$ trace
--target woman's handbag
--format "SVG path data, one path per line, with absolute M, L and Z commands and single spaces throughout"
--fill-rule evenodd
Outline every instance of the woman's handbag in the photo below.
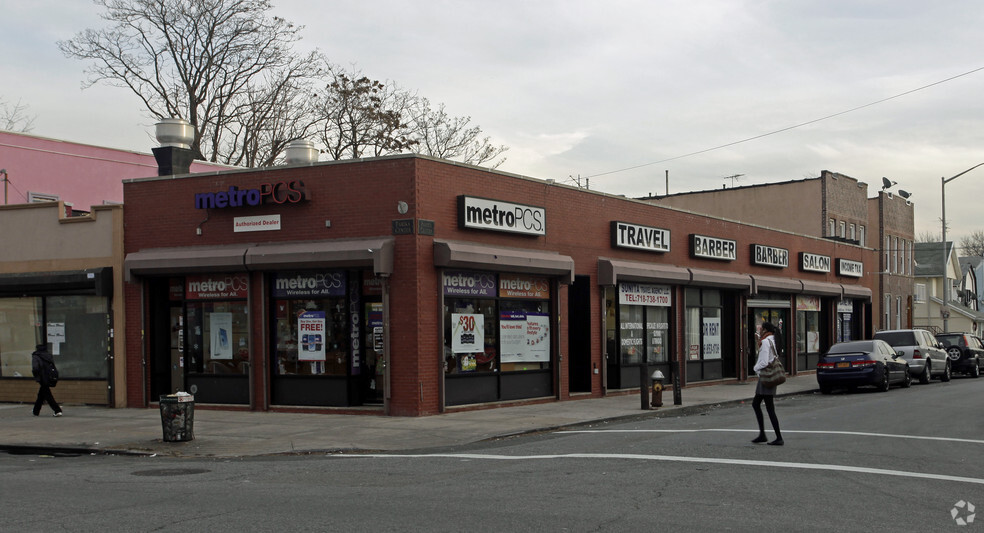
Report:
M 773 339 L 769 339 L 770 347 L 773 357 L 766 367 L 759 371 L 759 381 L 763 387 L 774 388 L 786 381 L 786 376 L 784 370 L 776 352 Z

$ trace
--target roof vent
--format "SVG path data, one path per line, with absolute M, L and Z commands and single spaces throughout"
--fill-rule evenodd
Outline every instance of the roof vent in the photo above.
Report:
M 318 162 L 319 152 L 314 146 L 313 141 L 303 140 L 294 140 L 287 146 L 285 156 L 286 164 L 290 165 L 297 164 L 309 164 Z
M 162 147 L 175 147 L 189 149 L 192 141 L 194 140 L 194 130 L 188 121 L 180 118 L 168 118 L 162 120 L 156 124 L 156 138 Z

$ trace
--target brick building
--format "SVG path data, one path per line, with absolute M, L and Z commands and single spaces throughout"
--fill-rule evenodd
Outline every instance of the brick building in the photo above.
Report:
M 756 223 L 746 223 L 421 156 L 405 156 L 128 180 L 124 183 L 126 346 L 127 401 L 142 406 L 178 389 L 194 392 L 197 402 L 251 410 L 333 410 L 415 416 L 512 401 L 541 402 L 637 390 L 642 375 L 659 369 L 685 386 L 715 381 L 748 379 L 757 327 L 765 319 L 784 327 L 788 369 L 794 373 L 813 370 L 817 354 L 839 338 L 864 338 L 870 334 L 873 278 L 879 255 L 869 247 Z
M 912 249 L 915 238 L 913 205 L 908 199 L 883 187 L 873 198 L 868 198 L 868 184 L 846 175 L 823 170 L 819 177 L 775 183 L 649 197 L 641 199 L 657 205 L 669 206 L 741 222 L 754 224 L 856 244 L 880 252 L 877 267 L 865 271 L 864 277 L 874 279 L 876 293 L 871 306 L 874 329 L 909 328 L 912 323 L 913 268 Z

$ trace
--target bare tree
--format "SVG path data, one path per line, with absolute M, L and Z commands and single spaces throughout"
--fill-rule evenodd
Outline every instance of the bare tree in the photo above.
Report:
M 941 238 L 939 233 L 935 233 L 927 230 L 920 233 L 915 237 L 915 242 L 940 242 Z
M 327 74 L 322 91 L 315 95 L 313 114 L 319 118 L 319 138 L 329 157 L 336 160 L 369 156 L 377 156 L 408 151 L 417 142 L 408 136 L 409 131 L 404 118 L 413 96 L 392 83 L 385 83 L 371 79 L 354 70 L 348 70 L 326 63 L 324 70 Z
M 425 98 L 418 98 L 411 110 L 412 114 L 408 119 L 417 141 L 415 152 L 437 157 L 456 160 L 469 164 L 480 165 L 491 162 L 490 168 L 496 168 L 506 161 L 504 157 L 492 162 L 508 149 L 505 145 L 493 146 L 488 137 L 480 138 L 481 128 L 477 126 L 469 126 L 471 117 L 451 117 L 446 113 L 444 104 L 440 104 L 436 109 L 432 109 L 429 101 Z
M 24 104 L 20 100 L 15 104 L 10 105 L 0 97 L 0 125 L 0 129 L 24 133 L 30 132 L 33 128 L 33 124 L 36 116 L 28 116 L 26 112 L 29 106 Z
M 961 237 L 959 241 L 960 256 L 975 256 L 980 257 L 984 256 L 984 231 L 980 230 L 976 230 L 968 235 Z
M 245 146 L 224 138 L 246 128 L 257 128 L 258 117 L 243 115 L 258 108 L 257 97 L 274 95 L 282 103 L 292 99 L 280 92 L 291 85 L 278 88 L 270 74 L 279 71 L 294 79 L 302 74 L 289 71 L 292 67 L 303 68 L 303 63 L 293 61 L 292 46 L 298 39 L 301 28 L 281 18 L 266 16 L 271 7 L 269 0 L 93 0 L 107 11 L 101 16 L 112 24 L 110 28 L 98 30 L 88 29 L 57 45 L 66 56 L 92 62 L 86 87 L 101 82 L 130 89 L 156 119 L 180 117 L 189 121 L 196 132 L 192 147 L 204 160 L 227 162 L 269 159 L 269 155 L 243 156 Z M 276 129 L 264 123 L 260 129 Z

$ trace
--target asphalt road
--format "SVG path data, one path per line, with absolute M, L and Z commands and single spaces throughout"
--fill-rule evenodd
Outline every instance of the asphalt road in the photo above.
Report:
M 750 443 L 756 433 L 751 405 L 713 409 L 699 415 L 659 418 L 505 439 L 456 448 L 422 450 L 413 454 L 284 456 L 234 460 L 175 459 L 158 457 L 0 455 L 0 531 L 39 531 L 389 531 L 895 531 L 984 530 L 984 516 L 972 523 L 969 507 L 984 504 L 984 379 L 955 378 L 949 383 L 914 384 L 910 389 L 788 397 L 776 402 L 786 444 L 783 448 Z

